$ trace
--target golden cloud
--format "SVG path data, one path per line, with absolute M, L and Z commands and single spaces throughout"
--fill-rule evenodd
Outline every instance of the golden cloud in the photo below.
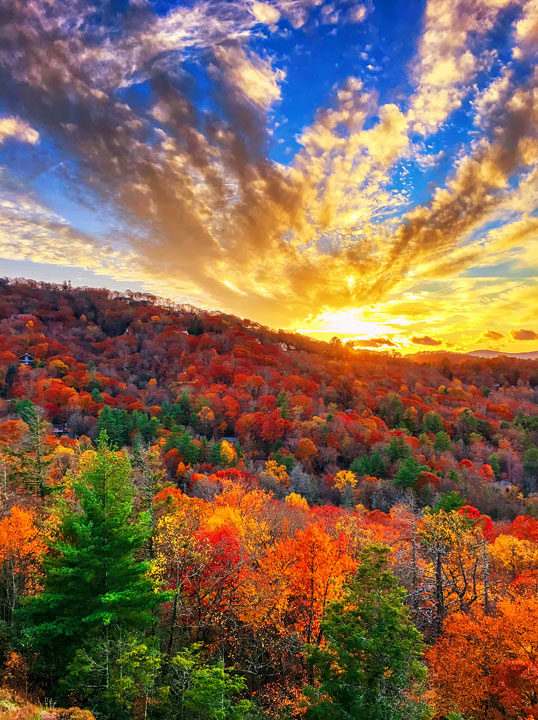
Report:
M 429 336 L 422 336 L 418 337 L 416 336 L 411 337 L 411 342 L 417 345 L 434 346 L 438 346 L 442 344 L 441 340 L 433 338 Z
M 516 340 L 534 340 L 538 339 L 538 334 L 532 330 L 520 329 L 518 330 L 511 330 L 510 333 L 512 337 Z
M 33 145 L 37 143 L 39 139 L 39 133 L 26 122 L 17 117 L 2 117 L 0 120 L 0 145 L 7 139 L 10 138 Z

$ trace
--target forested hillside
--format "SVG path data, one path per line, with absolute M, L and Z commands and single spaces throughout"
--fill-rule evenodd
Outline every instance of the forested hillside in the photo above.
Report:
M 336 341 L 326 344 L 219 313 L 209 313 L 143 295 L 3 280 L 0 284 L 0 642 L 6 718 L 23 718 L 15 703 L 31 702 L 29 713 L 51 704 L 86 708 L 99 719 L 362 718 L 366 720 L 412 718 L 495 720 L 538 717 L 538 361 L 436 354 L 406 358 L 355 350 Z

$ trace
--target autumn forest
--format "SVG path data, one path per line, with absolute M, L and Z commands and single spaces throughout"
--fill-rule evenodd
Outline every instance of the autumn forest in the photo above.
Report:
M 250 321 L 166 302 L 150 296 L 3 279 L 0 286 L 0 641 L 3 718 L 244 720 L 320 718 L 486 720 L 538 718 L 538 362 L 501 357 L 486 359 L 437 352 L 402 358 L 272 330 Z

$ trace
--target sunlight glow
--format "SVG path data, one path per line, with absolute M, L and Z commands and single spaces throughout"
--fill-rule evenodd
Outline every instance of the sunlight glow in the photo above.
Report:
M 339 335 L 371 337 L 385 333 L 391 329 L 388 326 L 382 325 L 375 322 L 362 319 L 357 312 L 349 311 L 339 311 L 335 312 L 326 312 L 322 313 L 313 319 L 309 327 L 297 329 L 298 332 L 310 334 L 315 333 L 323 333 Z

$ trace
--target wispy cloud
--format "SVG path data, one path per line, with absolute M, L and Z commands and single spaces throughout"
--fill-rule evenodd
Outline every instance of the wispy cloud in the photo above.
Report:
M 39 139 L 39 133 L 35 130 L 26 122 L 17 117 L 0 117 L 0 145 L 9 138 L 34 145 Z

